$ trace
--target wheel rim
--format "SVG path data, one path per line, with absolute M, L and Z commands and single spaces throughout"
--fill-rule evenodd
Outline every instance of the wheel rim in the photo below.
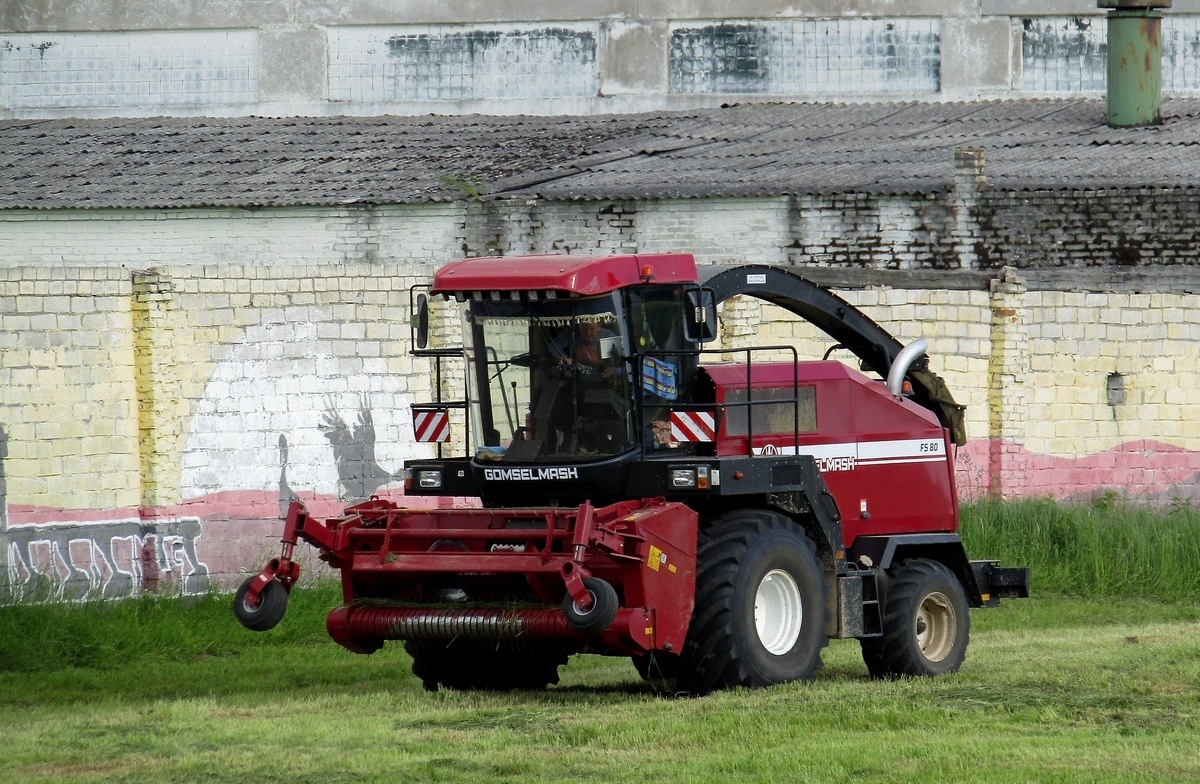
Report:
M 756 591 L 754 616 L 757 634 L 761 643 L 767 651 L 774 655 L 783 655 L 793 648 L 800 635 L 803 618 L 803 610 L 799 588 L 795 580 L 788 572 L 778 569 L 767 572 Z
M 933 592 L 926 596 L 919 608 L 916 620 L 916 636 L 918 648 L 926 659 L 933 662 L 940 662 L 948 656 L 954 646 L 956 631 L 956 616 L 954 608 L 949 599 L 942 592 Z
M 588 590 L 587 592 L 593 601 L 587 610 L 583 610 L 578 604 L 577 602 L 573 602 L 574 609 L 580 618 L 590 615 L 597 608 L 597 601 L 595 591 Z

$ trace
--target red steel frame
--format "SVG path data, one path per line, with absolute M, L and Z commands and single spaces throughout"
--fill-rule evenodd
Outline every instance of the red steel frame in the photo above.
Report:
M 625 501 L 597 509 L 587 502 L 576 508 L 480 509 L 408 509 L 375 497 L 322 522 L 309 516 L 300 500 L 290 505 L 282 539 L 283 552 L 255 577 L 244 600 L 253 607 L 265 585 L 277 578 L 290 591 L 301 569 L 293 559 L 295 545 L 304 540 L 318 549 L 322 559 L 341 571 L 344 606 L 333 609 L 326 622 L 332 638 L 352 651 L 368 653 L 379 648 L 385 639 L 440 638 L 446 636 L 475 636 L 481 639 L 570 642 L 633 655 L 655 650 L 681 650 L 694 598 L 696 512 L 682 503 L 653 499 Z M 518 608 L 446 607 L 419 595 L 428 578 L 465 575 L 469 578 L 523 578 L 542 605 Z M 560 606 L 565 592 L 582 611 L 591 607 L 592 598 L 582 582 L 594 574 L 615 586 L 622 602 L 615 621 L 599 635 L 585 635 L 568 624 Z

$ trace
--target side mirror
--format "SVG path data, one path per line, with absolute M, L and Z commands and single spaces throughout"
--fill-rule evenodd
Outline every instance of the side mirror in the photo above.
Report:
M 685 338 L 691 343 L 705 343 L 714 340 L 717 335 L 717 320 L 715 295 L 712 289 L 701 288 L 685 290 L 684 309 L 684 328 Z
M 417 350 L 424 349 L 428 346 L 429 332 L 429 308 L 428 297 L 423 293 L 417 295 L 414 316 L 415 322 L 414 339 Z

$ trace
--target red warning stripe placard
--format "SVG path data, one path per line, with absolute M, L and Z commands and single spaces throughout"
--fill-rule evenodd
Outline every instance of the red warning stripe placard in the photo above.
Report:
M 706 411 L 671 411 L 671 435 L 673 440 L 679 442 L 711 442 L 715 440 L 715 413 Z
M 448 440 L 450 431 L 449 422 L 449 414 L 447 410 L 413 410 L 413 424 L 416 440 L 420 442 L 443 442 Z

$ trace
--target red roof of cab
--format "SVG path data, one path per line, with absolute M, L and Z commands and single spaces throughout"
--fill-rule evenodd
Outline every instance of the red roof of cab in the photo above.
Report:
M 648 266 L 653 268 L 652 283 L 693 283 L 698 281 L 694 257 L 690 254 L 638 254 L 634 255 L 600 256 L 550 255 L 475 258 L 448 263 L 435 273 L 432 293 L 464 291 L 556 290 L 582 295 L 599 295 L 642 282 L 642 268 Z

